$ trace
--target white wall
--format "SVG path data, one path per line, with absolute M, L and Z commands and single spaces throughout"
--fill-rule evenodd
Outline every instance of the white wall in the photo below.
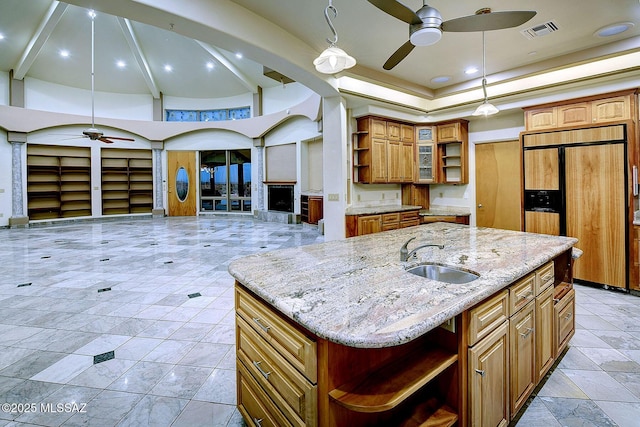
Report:
M 29 109 L 68 113 L 91 116 L 91 91 L 64 86 L 27 77 L 24 79 L 25 85 L 25 108 Z M 95 92 L 95 116 L 108 118 L 153 121 L 153 99 L 151 95 L 131 94 L 119 94 L 103 92 Z
M 264 115 L 286 110 L 292 106 L 299 104 L 313 94 L 311 90 L 296 82 L 287 84 L 283 87 L 279 86 L 263 89 L 263 113 Z
M 0 105 L 9 105 L 9 73 L 7 72 L 0 71 Z

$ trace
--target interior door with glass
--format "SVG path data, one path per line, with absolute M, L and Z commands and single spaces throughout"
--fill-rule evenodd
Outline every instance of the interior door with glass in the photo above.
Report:
M 195 182 L 196 154 L 194 151 L 167 151 L 168 177 L 168 216 L 196 216 L 196 180 Z

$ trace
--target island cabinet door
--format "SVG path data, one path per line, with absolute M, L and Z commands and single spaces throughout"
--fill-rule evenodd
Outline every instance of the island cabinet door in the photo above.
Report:
M 510 319 L 510 365 L 511 415 L 515 416 L 533 390 L 535 383 L 536 376 L 535 367 L 535 301 L 531 302 Z
M 471 427 L 501 427 L 509 424 L 509 383 L 508 360 L 508 321 L 504 323 L 468 350 L 469 415 Z

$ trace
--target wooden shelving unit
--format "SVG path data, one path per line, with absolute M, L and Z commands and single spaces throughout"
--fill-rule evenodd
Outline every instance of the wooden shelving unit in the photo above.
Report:
M 103 215 L 138 213 L 151 213 L 153 206 L 153 191 L 152 156 L 151 150 L 107 149 L 101 149 L 102 173 L 102 211 Z
M 35 220 L 87 216 L 91 216 L 91 168 L 90 149 L 82 147 L 70 147 L 29 144 L 27 148 L 27 186 L 28 214 L 29 218 Z

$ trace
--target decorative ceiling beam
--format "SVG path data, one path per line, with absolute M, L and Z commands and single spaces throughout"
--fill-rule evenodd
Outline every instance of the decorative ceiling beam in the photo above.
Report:
M 195 40 L 202 48 L 218 62 L 226 68 L 240 80 L 241 84 L 247 88 L 251 93 L 258 93 L 258 84 L 254 82 L 245 74 L 225 57 L 220 50 L 208 44 Z
M 144 79 L 154 99 L 160 98 L 160 91 L 156 83 L 147 61 L 141 49 L 132 27 L 130 20 L 125 18 L 117 17 L 118 22 L 123 32 L 124 36 L 141 71 Z
M 14 68 L 13 79 L 22 80 L 37 57 L 45 43 L 55 28 L 68 6 L 68 4 L 54 1 L 49 8 L 42 20 L 38 28 L 27 45 L 20 59 Z

